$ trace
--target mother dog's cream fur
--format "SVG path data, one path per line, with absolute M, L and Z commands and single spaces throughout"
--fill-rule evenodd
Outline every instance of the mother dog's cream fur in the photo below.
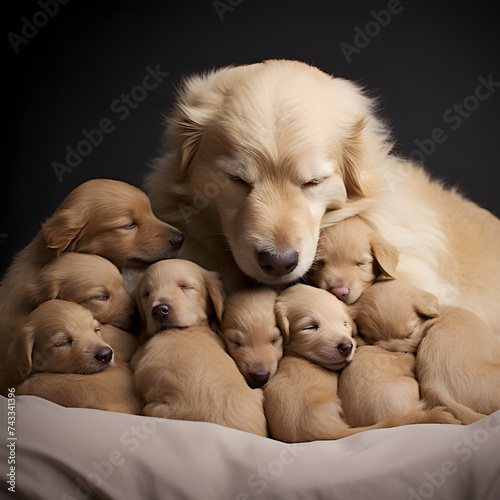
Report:
M 305 274 L 313 262 L 320 228 L 359 213 L 400 252 L 399 276 L 436 295 L 444 303 L 464 306 L 477 314 L 499 333 L 500 325 L 500 221 L 490 213 L 431 179 L 423 169 L 393 154 L 389 131 L 374 113 L 376 103 L 352 82 L 330 76 L 304 63 L 282 60 L 272 60 L 257 64 L 224 68 L 186 80 L 165 130 L 163 153 L 155 162 L 146 183 L 156 215 L 180 228 L 187 237 L 180 255 L 221 272 L 229 290 L 241 287 L 248 278 L 270 285 L 282 285 L 292 282 Z M 270 272 L 261 255 L 271 256 L 271 266 L 291 263 L 284 272 Z

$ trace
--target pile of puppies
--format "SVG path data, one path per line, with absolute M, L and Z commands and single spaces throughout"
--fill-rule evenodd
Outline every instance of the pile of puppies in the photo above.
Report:
M 210 422 L 289 442 L 340 438 L 370 429 L 417 423 L 471 423 L 500 408 L 500 344 L 495 335 L 478 317 L 462 308 L 439 305 L 437 298 L 397 278 L 398 252 L 357 216 L 323 229 L 314 266 L 305 281 L 279 291 L 264 286 L 240 290 L 226 297 L 219 275 L 185 259 L 174 259 L 184 240 L 180 232 L 155 217 L 145 193 L 121 181 L 95 179 L 78 186 L 43 225 L 39 234 L 15 259 L 0 286 L 0 350 L 4 361 L 0 374 L 1 393 L 16 387 L 16 394 L 36 395 L 68 407 L 82 407 L 175 419 Z M 131 295 L 126 290 L 120 269 L 139 269 Z

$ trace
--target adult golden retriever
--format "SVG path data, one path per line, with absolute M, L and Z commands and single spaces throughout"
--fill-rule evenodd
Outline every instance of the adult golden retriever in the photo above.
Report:
M 429 177 L 423 169 L 392 153 L 393 144 L 387 127 L 374 112 L 376 101 L 368 97 L 355 83 L 328 75 L 316 68 L 297 61 L 269 60 L 261 63 L 225 68 L 186 79 L 165 130 L 163 153 L 155 162 L 146 184 L 156 215 L 183 230 L 187 241 L 181 255 L 222 273 L 229 289 L 241 286 L 247 276 L 263 284 L 280 285 L 294 281 L 306 273 L 314 260 L 320 227 L 359 213 L 400 253 L 399 274 L 421 288 L 436 295 L 444 303 L 461 305 L 475 312 L 498 332 L 500 325 L 500 223 L 495 216 Z

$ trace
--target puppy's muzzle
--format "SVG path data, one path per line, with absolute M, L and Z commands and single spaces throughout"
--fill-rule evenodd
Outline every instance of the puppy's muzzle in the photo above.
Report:
M 343 342 L 337 346 L 338 351 L 340 352 L 343 357 L 347 359 L 351 353 L 353 349 L 353 344 L 347 342 Z
M 258 370 L 254 371 L 250 371 L 248 374 L 248 378 L 247 381 L 251 388 L 257 388 L 261 387 L 266 384 L 269 380 L 270 376 L 270 372 L 265 370 Z
M 295 250 L 291 249 L 281 253 L 270 251 L 261 251 L 257 253 L 257 258 L 260 268 L 267 274 L 273 276 L 283 276 L 291 273 L 295 269 L 298 264 L 299 258 L 299 253 Z
M 155 320 L 163 324 L 168 317 L 171 311 L 171 307 L 169 305 L 165 304 L 160 304 L 156 306 L 155 306 L 152 311 L 152 315 Z
M 111 348 L 109 347 L 104 347 L 100 349 L 99 349 L 97 353 L 95 354 L 94 358 L 98 363 L 100 365 L 108 365 L 111 361 L 113 356 L 113 352 Z

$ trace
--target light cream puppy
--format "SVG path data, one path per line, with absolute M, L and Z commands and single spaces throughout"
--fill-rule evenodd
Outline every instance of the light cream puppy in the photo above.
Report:
M 155 263 L 144 272 L 139 290 L 142 310 L 147 322 L 145 343 L 138 349 L 131 362 L 136 387 L 145 405 L 143 414 L 156 417 L 210 422 L 266 436 L 267 427 L 263 409 L 263 394 L 261 389 L 251 389 L 248 385 L 232 359 L 225 350 L 223 339 L 209 327 L 209 316 L 214 314 L 219 322 L 222 315 L 224 298 L 222 285 L 216 273 L 205 270 L 193 262 L 177 259 Z
M 399 280 L 378 282 L 365 291 L 356 304 L 350 308 L 355 314 L 355 320 L 360 334 L 374 345 L 363 346 L 358 349 L 352 363 L 341 372 L 339 383 L 339 392 L 347 422 L 353 426 L 372 425 L 387 419 L 396 419 L 422 413 L 428 406 L 421 400 L 419 385 L 415 376 L 415 352 L 430 322 L 429 318 L 434 317 L 438 314 L 438 303 L 435 297 Z M 437 423 L 458 423 L 447 411 L 429 410 Z M 431 408 L 439 405 L 434 403 Z
M 444 405 L 459 419 L 466 424 L 472 423 L 500 409 L 500 343 L 493 331 L 477 316 L 462 308 L 447 306 L 443 306 L 438 317 L 430 321 L 426 334 L 421 343 L 416 356 L 416 371 L 423 399 L 432 405 Z
M 276 323 L 274 308 L 277 294 L 272 288 L 254 288 L 233 293 L 225 300 L 224 311 L 221 326 L 221 333 L 229 353 L 234 360 L 250 387 L 261 387 L 274 376 L 283 353 L 283 337 Z
M 395 277 L 396 270 L 399 257 L 397 250 L 360 218 L 356 216 L 344 220 L 321 230 L 315 262 L 313 266 L 313 271 L 308 278 L 311 283 L 330 292 L 347 304 L 355 303 L 366 288 L 370 286 L 376 281 Z

